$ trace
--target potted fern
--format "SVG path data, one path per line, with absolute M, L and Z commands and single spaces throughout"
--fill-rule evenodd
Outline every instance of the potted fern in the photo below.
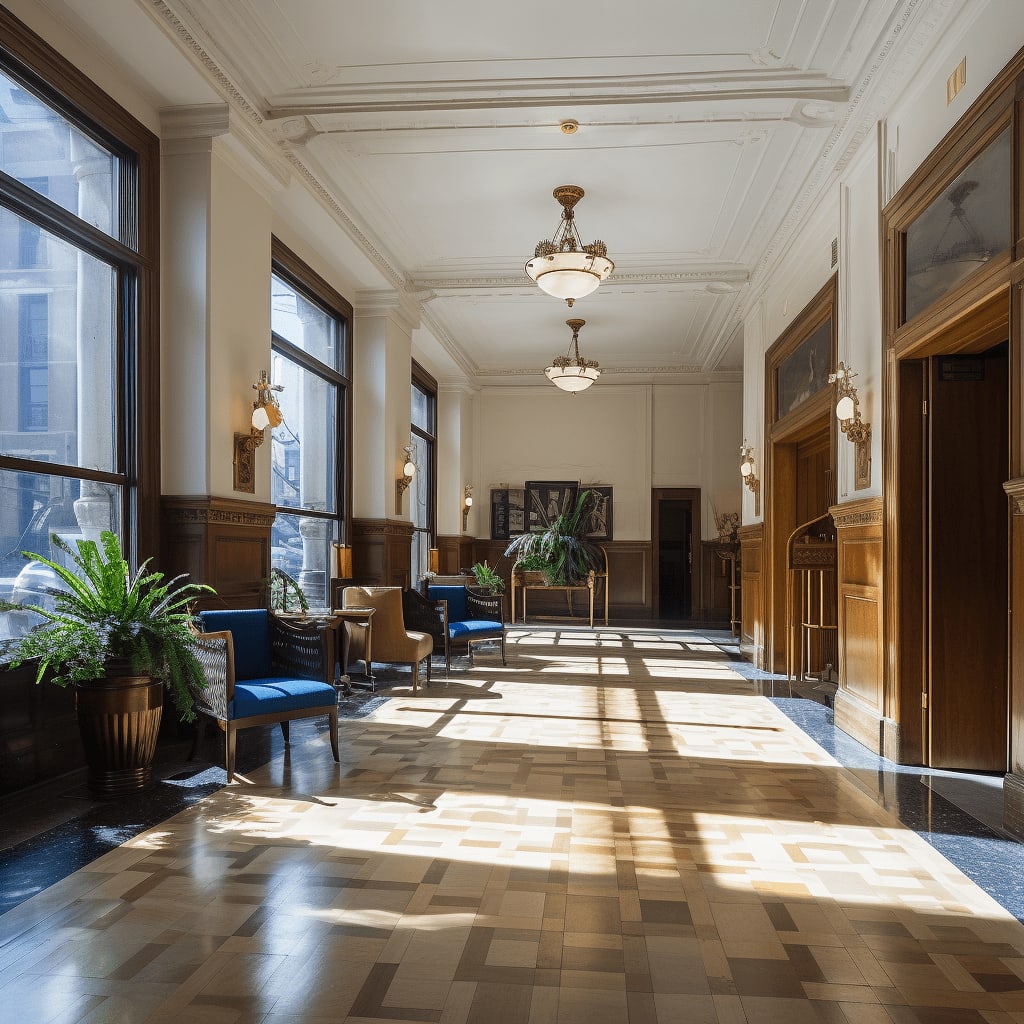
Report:
M 590 572 L 599 568 L 602 557 L 597 546 L 586 539 L 585 533 L 594 504 L 593 491 L 584 488 L 579 494 L 573 507 L 555 517 L 546 528 L 535 532 L 525 533 L 513 538 L 505 550 L 504 555 L 513 558 L 513 572 L 542 571 L 546 585 L 560 586 L 577 584 L 585 580 Z
M 56 535 L 51 535 L 51 546 L 66 556 L 71 568 L 40 554 L 24 552 L 25 557 L 43 564 L 57 577 L 60 585 L 48 591 L 53 606 L 39 604 L 5 605 L 35 613 L 43 619 L 26 634 L 12 641 L 7 651 L 12 667 L 38 659 L 37 684 L 48 675 L 54 684 L 75 688 L 75 709 L 87 761 L 89 789 L 97 796 L 116 796 L 149 786 L 166 687 L 184 721 L 195 719 L 190 688 L 204 686 L 203 672 L 194 653 L 190 602 L 213 589 L 150 570 L 148 560 L 134 574 L 122 554 L 118 536 L 104 530 L 99 541 L 77 540 L 75 549 Z

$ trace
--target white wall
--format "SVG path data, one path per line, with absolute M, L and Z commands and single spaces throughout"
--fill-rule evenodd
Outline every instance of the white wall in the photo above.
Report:
M 900 96 L 885 115 L 889 145 L 893 149 L 897 188 L 904 183 L 1024 44 L 1024 4 L 1017 0 L 969 0 L 938 46 L 924 57 L 920 71 L 913 76 L 912 87 Z M 963 56 L 967 58 L 967 83 L 951 104 L 946 104 L 946 81 Z
M 738 446 L 741 390 L 738 382 L 685 385 L 609 385 L 599 382 L 585 392 L 572 397 L 552 387 L 484 387 L 477 402 L 477 502 L 487 508 L 490 487 L 522 486 L 528 480 L 577 480 L 584 484 L 605 484 L 613 487 L 613 535 L 615 540 L 649 540 L 651 536 L 651 487 L 700 487 L 704 501 L 704 535 L 716 536 L 711 506 L 722 512 L 739 510 Z M 490 523 L 483 514 L 470 523 L 471 533 L 486 538 Z

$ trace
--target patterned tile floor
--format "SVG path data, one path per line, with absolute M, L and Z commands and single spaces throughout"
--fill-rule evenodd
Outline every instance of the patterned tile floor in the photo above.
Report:
M 887 808 L 854 769 L 844 767 L 792 719 L 810 711 L 765 698 L 713 636 L 645 630 L 530 629 L 513 632 L 507 669 L 491 654 L 416 698 L 401 688 L 369 719 L 342 723 L 343 764 L 332 762 L 324 734 L 295 730 L 291 749 L 105 854 L 0 917 L 0 1006 L 19 1024 L 116 1021 L 203 1024 L 385 1024 L 400 1021 L 484 1024 L 811 1024 L 954 1024 L 1024 1022 L 1024 925 Z

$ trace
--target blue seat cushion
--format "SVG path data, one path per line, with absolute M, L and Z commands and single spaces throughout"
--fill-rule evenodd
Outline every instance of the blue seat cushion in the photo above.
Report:
M 449 622 L 449 636 L 451 640 L 458 641 L 492 638 L 500 635 L 503 627 L 501 622 L 486 620 L 466 620 L 458 622 Z
M 236 682 L 233 700 L 229 703 L 228 716 L 231 720 L 249 717 L 324 707 L 325 711 L 337 703 L 337 694 L 334 687 L 320 681 L 299 678 L 279 677 L 249 679 L 244 682 Z
M 204 632 L 231 631 L 233 640 L 235 680 L 261 679 L 272 675 L 268 612 L 264 609 L 242 609 L 238 610 L 211 610 L 198 613 Z
M 464 620 L 466 616 L 466 592 L 465 587 L 456 585 L 450 586 L 428 586 L 428 596 L 430 600 L 446 600 L 448 604 L 448 615 L 449 623 Z

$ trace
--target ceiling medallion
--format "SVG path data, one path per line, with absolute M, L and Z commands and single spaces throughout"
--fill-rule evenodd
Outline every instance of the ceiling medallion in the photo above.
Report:
M 586 321 L 579 319 L 570 319 L 565 322 L 572 330 L 572 339 L 570 345 L 571 356 L 557 356 L 545 370 L 545 375 L 560 389 L 572 393 L 584 390 L 597 380 L 600 374 L 599 363 L 595 361 L 586 359 L 579 355 L 578 342 L 579 331 Z
M 526 272 L 542 290 L 558 298 L 565 299 L 570 308 L 575 300 L 593 292 L 614 268 L 614 263 L 607 258 L 607 246 L 599 240 L 583 245 L 574 220 L 574 207 L 585 194 L 581 187 L 574 185 L 564 185 L 553 189 L 553 196 L 563 207 L 561 220 L 551 240 L 543 240 L 536 245 L 534 257 L 526 264 Z

